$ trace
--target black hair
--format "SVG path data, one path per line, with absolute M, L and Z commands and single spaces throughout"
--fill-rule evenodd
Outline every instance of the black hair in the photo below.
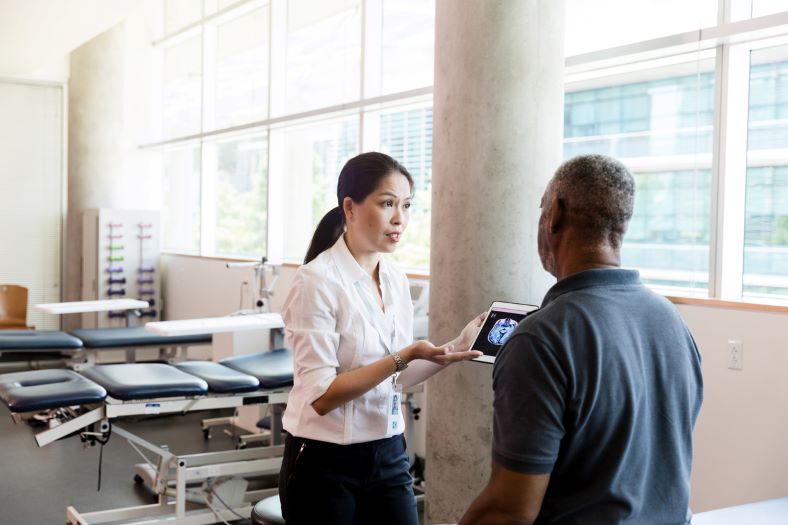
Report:
M 414 181 L 406 168 L 390 156 L 379 152 L 368 152 L 357 155 L 346 162 L 339 175 L 337 186 L 337 196 L 338 206 L 326 213 L 319 223 L 314 233 L 304 260 L 304 264 L 308 263 L 335 243 L 344 232 L 345 224 L 345 218 L 343 204 L 345 197 L 350 197 L 355 203 L 360 203 L 375 190 L 383 179 L 395 171 L 405 176 L 412 189 Z

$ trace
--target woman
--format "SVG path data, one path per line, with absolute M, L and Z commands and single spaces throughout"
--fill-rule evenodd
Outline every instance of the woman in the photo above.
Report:
M 482 355 L 468 349 L 484 314 L 471 321 L 456 339 L 439 348 L 426 341 L 412 342 L 413 313 L 407 277 L 380 255 L 394 251 L 407 225 L 414 181 L 406 169 L 385 153 L 363 153 L 349 160 L 340 173 L 337 189 L 338 206 L 325 215 L 317 227 L 303 265 L 297 273 L 283 308 L 287 345 L 294 350 L 295 380 L 282 421 L 287 434 L 279 487 L 283 513 L 288 524 L 368 524 L 417 525 L 418 519 L 403 435 L 404 422 L 399 411 L 401 389 L 423 381 L 450 363 Z

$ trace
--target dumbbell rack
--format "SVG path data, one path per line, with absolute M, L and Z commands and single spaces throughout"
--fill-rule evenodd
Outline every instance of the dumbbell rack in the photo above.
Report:
M 159 268 L 159 215 L 157 211 L 139 210 L 118 210 L 102 208 L 87 210 L 83 214 L 82 271 L 81 279 L 82 300 L 132 298 L 147 301 L 150 307 L 139 311 L 139 323 L 160 320 L 161 306 Z M 127 311 L 111 312 L 83 313 L 82 326 L 87 328 L 121 327 L 127 324 Z

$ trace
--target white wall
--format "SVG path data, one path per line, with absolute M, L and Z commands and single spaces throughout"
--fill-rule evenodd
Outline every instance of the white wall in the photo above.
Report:
M 251 300 L 252 292 L 256 290 L 253 268 L 225 268 L 228 260 L 222 259 L 172 255 L 163 255 L 161 260 L 162 278 L 163 320 L 171 320 L 223 316 L 237 311 L 242 308 L 247 309 L 252 307 Z M 255 331 L 236 333 L 234 347 L 234 353 L 246 353 L 268 349 L 268 337 L 263 333 Z M 295 272 L 294 267 L 284 267 L 277 281 L 271 303 L 271 310 L 279 312 Z M 190 358 L 209 358 L 211 354 L 210 346 L 190 349 Z M 244 304 L 240 305 L 240 291 L 244 282 L 248 282 Z
M 695 432 L 695 458 L 692 485 L 692 507 L 695 512 L 770 498 L 788 495 L 788 314 L 701 306 L 679 305 L 679 310 L 693 333 L 702 355 L 705 390 L 705 399 Z M 744 344 L 743 370 L 728 370 L 728 340 L 741 340 Z
M 691 329 L 702 354 L 705 389 L 705 399 L 695 432 L 695 458 L 692 482 L 691 506 L 695 512 L 788 495 L 788 314 L 714 307 L 679 305 L 678 309 Z M 253 275 L 251 269 L 225 269 L 223 260 L 167 255 L 163 259 L 165 269 L 163 293 L 166 319 L 222 315 L 237 310 L 241 283 L 247 279 L 251 284 Z M 295 271 L 294 267 L 285 267 L 275 289 L 272 310 L 279 312 Z M 743 370 L 728 370 L 727 340 L 744 341 Z M 423 432 L 423 417 L 417 424 L 417 431 Z
M 63 59 L 75 48 L 117 23 L 132 9 L 139 9 L 140 0 L 26 0 L 21 2 L 16 0 L 0 0 L 0 76 L 20 77 L 53 80 L 52 64 Z
M 153 66 L 149 45 L 155 32 L 141 8 L 131 13 L 120 23 L 90 40 L 70 54 L 68 143 L 68 205 L 63 295 L 65 301 L 81 299 L 82 216 L 85 210 L 96 208 L 157 210 L 161 208 L 161 182 L 154 164 L 155 156 L 151 150 L 139 147 L 149 135 L 151 112 L 151 84 L 149 80 Z M 64 316 L 62 327 L 68 330 L 78 327 L 81 320 L 75 316 Z
M 255 285 L 253 268 L 225 268 L 226 263 L 231 261 L 223 259 L 164 254 L 162 258 L 162 287 L 164 320 L 173 320 L 227 315 L 239 309 L 240 291 L 242 283 L 246 281 L 252 290 Z M 280 311 L 295 272 L 295 267 L 284 267 L 274 289 L 274 295 L 271 301 L 271 311 Z M 243 308 L 250 308 L 247 294 Z

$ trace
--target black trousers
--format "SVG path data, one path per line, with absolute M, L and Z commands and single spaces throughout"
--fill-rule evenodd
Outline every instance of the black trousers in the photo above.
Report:
M 340 445 L 297 437 L 287 434 L 279 486 L 282 511 L 287 525 L 419 525 L 404 437 L 401 435 L 365 443 Z

